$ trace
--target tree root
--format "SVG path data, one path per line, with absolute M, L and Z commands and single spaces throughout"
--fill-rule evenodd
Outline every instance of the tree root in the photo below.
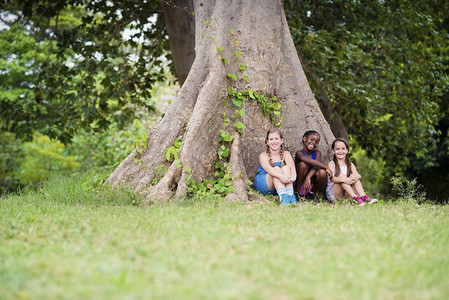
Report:
M 248 197 L 249 201 L 260 202 L 266 203 L 268 204 L 272 204 L 272 202 L 267 199 L 267 198 L 260 194 L 256 193 L 251 193 L 253 194 L 249 194 Z
M 230 170 L 233 180 L 234 191 L 226 196 L 225 200 L 231 201 L 235 201 L 240 200 L 248 201 L 248 195 L 246 192 L 248 186 L 244 179 L 247 177 L 245 168 L 243 162 L 241 152 L 241 137 L 238 132 L 234 132 L 233 136 L 234 138 L 231 146 L 231 150 L 230 163 Z
M 186 192 L 188 187 L 187 186 L 185 181 L 186 175 L 185 171 L 182 171 L 181 177 L 179 181 L 178 180 L 178 184 L 175 197 L 178 198 L 179 198 L 185 195 Z
M 169 168 L 166 173 L 160 181 L 154 186 L 150 188 L 148 194 L 146 198 L 145 204 L 148 204 L 152 202 L 161 203 L 169 200 L 173 194 L 172 189 L 174 185 L 180 177 L 182 168 L 177 166 L 177 162 L 175 160 Z

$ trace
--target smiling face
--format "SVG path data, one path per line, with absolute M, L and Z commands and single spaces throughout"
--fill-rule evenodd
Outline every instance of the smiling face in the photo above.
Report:
M 349 151 L 345 143 L 341 141 L 336 141 L 334 144 L 332 151 L 336 158 L 340 160 L 344 160 L 345 159 L 348 152 Z
M 318 134 L 314 133 L 311 134 L 310 133 L 307 137 L 303 137 L 302 142 L 303 140 L 303 147 L 309 151 L 312 151 L 317 149 L 320 140 L 320 136 Z
M 269 134 L 267 140 L 266 138 L 266 143 L 270 148 L 271 152 L 279 151 L 281 146 L 283 143 L 283 137 L 282 139 L 278 132 L 274 132 Z

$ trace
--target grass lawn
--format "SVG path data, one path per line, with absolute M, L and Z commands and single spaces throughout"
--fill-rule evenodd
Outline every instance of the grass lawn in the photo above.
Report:
M 381 203 L 360 208 L 352 205 L 302 204 L 298 208 L 258 203 L 228 203 L 211 196 L 198 199 L 147 207 L 132 205 L 139 202 L 139 198 L 126 190 L 115 191 L 91 188 L 102 180 L 93 172 L 51 179 L 39 192 L 31 192 L 0 198 L 0 299 L 267 299 L 447 299 L 449 292 L 449 206 L 417 205 L 410 203 Z

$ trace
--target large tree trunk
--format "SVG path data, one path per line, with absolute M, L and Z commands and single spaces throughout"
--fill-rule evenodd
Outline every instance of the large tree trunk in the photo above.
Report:
M 187 188 L 186 177 L 190 174 L 185 168 L 190 168 L 194 180 L 212 179 L 214 176 L 220 130 L 227 129 L 235 137 L 231 145 L 230 170 L 235 178 L 235 192 L 227 196 L 231 199 L 247 199 L 245 182 L 239 174 L 252 179 L 256 173 L 259 153 L 265 150 L 265 132 L 273 126 L 256 101 L 244 101 L 242 106 L 246 113 L 241 121 L 246 125 L 242 135 L 225 126 L 223 112 L 228 117 L 234 113 L 235 108 L 231 103 L 226 106 L 222 101 L 228 97 L 228 86 L 238 90 L 250 89 L 274 95 L 282 101 L 282 130 L 286 147 L 292 154 L 301 147 L 301 137 L 306 130 L 316 130 L 321 133 L 320 149 L 325 155 L 329 153 L 329 145 L 333 139 L 333 135 L 314 98 L 299 61 L 286 21 L 281 1 L 250 1 L 246 0 L 234 1 L 194 1 L 196 57 L 186 81 L 163 119 L 149 134 L 146 147 L 141 154 L 133 152 L 123 161 L 107 181 L 107 183 L 130 183 L 137 192 L 147 195 L 149 201 L 168 200 L 174 193 L 179 196 L 184 194 Z M 168 162 L 164 160 L 164 151 L 174 143 L 181 134 L 183 142 L 179 157 L 181 167 L 177 166 L 177 162 Z M 151 184 L 156 175 L 155 168 L 160 165 L 166 166 L 167 171 L 161 180 L 155 185 Z M 229 80 L 227 73 L 236 73 L 239 80 Z M 240 63 L 246 65 L 247 69 L 238 73 Z M 222 62 L 221 55 L 227 58 L 229 64 Z M 243 75 L 249 76 L 249 84 L 243 79 Z M 236 56 L 234 52 L 242 52 L 241 56 Z M 224 51 L 217 51 L 220 46 Z

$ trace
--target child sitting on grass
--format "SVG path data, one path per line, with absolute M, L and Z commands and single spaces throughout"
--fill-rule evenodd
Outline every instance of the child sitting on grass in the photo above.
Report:
M 316 201 L 316 191 L 320 189 L 326 182 L 326 173 L 328 173 L 330 177 L 332 177 L 332 173 L 327 166 L 320 162 L 321 158 L 321 153 L 317 148 L 320 140 L 320 136 L 318 132 L 312 130 L 304 133 L 303 138 L 302 136 L 303 149 L 296 152 L 295 157 L 295 163 L 297 174 L 297 179 L 295 185 L 295 192 L 301 196 L 305 196 L 306 199 Z
M 326 193 L 327 198 L 332 202 L 336 201 L 337 198 L 343 198 L 348 196 L 359 206 L 363 206 L 366 204 L 371 204 L 377 202 L 377 199 L 370 199 L 366 194 L 360 180 L 362 176 L 358 173 L 354 164 L 350 160 L 348 154 L 349 148 L 349 144 L 345 139 L 337 138 L 332 144 L 333 160 L 328 163 L 328 167 L 333 171 L 334 175 L 328 182 Z
M 293 193 L 293 183 L 296 178 L 296 172 L 292 156 L 289 152 L 283 150 L 283 137 L 281 131 L 274 127 L 267 132 L 265 141 L 266 145 L 266 150 L 259 155 L 259 164 L 256 176 L 254 182 L 254 189 L 264 195 L 272 195 L 276 193 L 280 196 L 280 205 L 296 204 L 296 200 Z

